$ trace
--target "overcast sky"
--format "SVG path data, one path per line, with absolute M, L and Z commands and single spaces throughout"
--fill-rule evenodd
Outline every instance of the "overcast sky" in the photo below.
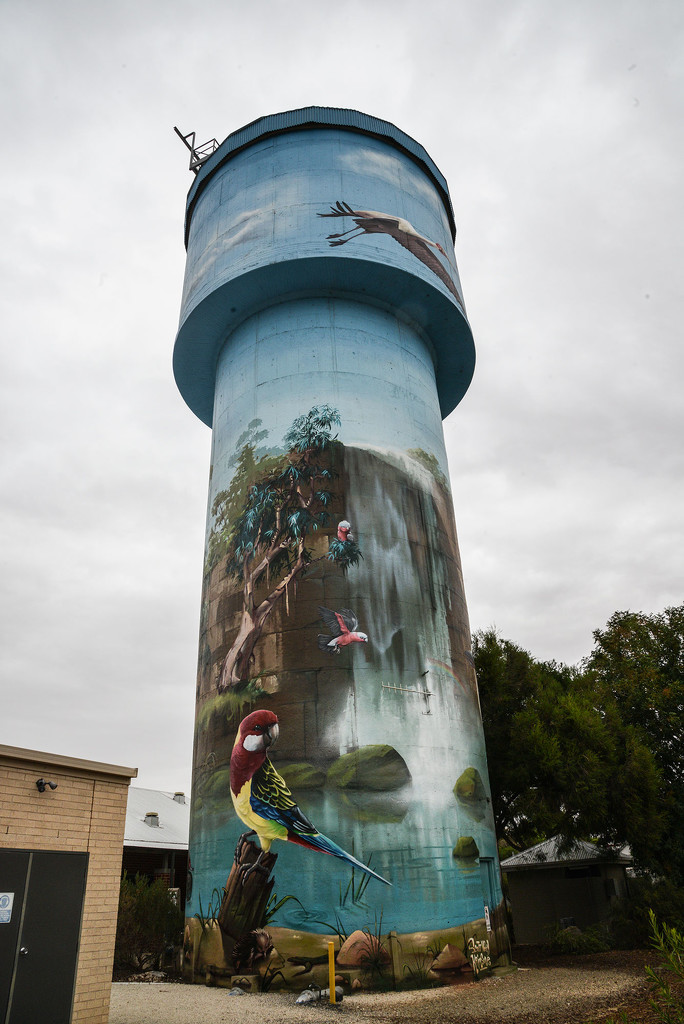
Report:
M 201 575 L 211 432 L 183 405 L 170 367 L 184 270 L 183 225 L 185 195 L 192 182 L 187 153 L 172 128 L 197 132 L 197 143 L 224 136 L 261 115 L 312 104 L 355 108 L 393 122 L 423 144 L 449 182 L 458 228 L 456 254 L 479 359 L 470 391 L 445 425 L 471 626 L 493 626 L 536 656 L 574 663 L 592 651 L 592 633 L 619 608 L 655 612 L 684 600 L 682 335 L 682 127 L 684 123 L 684 8 L 679 0 L 528 0 L 275 2 L 150 0 L 5 0 L 0 7 L 0 77 L 2 81 L 0 426 L 2 439 L 0 526 L 2 625 L 0 742 L 138 767 L 140 786 L 189 791 Z

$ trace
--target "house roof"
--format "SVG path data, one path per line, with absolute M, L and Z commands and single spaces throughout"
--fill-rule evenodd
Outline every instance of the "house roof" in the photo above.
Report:
M 137 768 L 116 765 L 69 756 L 0 744 L 0 764 L 33 769 L 39 772 L 43 770 L 52 771 L 61 769 L 71 774 L 101 778 L 110 781 L 113 775 L 128 785 L 130 779 L 137 776 Z
M 501 870 L 506 871 L 547 867 L 559 865 L 582 864 L 602 862 L 618 863 L 629 865 L 633 862 L 627 847 L 619 852 L 602 849 L 595 844 L 585 841 L 577 840 L 568 848 L 562 848 L 560 837 L 556 836 L 501 861 Z
M 124 847 L 138 847 L 154 849 L 188 850 L 190 805 L 185 795 L 130 786 L 128 790 L 128 797 L 124 841 Z M 150 824 L 146 817 L 155 812 L 158 816 L 158 824 Z

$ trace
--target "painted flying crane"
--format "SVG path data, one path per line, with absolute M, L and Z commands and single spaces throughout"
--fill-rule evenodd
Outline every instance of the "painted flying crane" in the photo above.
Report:
M 187 265 L 174 361 L 175 378 L 188 405 L 213 431 L 199 647 L 190 848 L 193 882 L 187 910 L 186 945 L 201 976 L 205 961 L 229 972 L 273 945 L 296 962 L 302 936 L 325 943 L 321 922 L 339 920 L 347 931 L 372 928 L 375 919 L 398 934 L 406 951 L 427 934 L 463 945 L 463 935 L 505 949 L 501 890 L 480 714 L 442 425 L 467 390 L 474 370 L 474 350 L 453 250 L 455 224 L 446 181 L 423 147 L 393 125 L 353 110 L 312 107 L 264 117 L 238 130 L 196 162 L 186 210 Z M 262 932 L 270 889 L 276 883 L 280 899 L 270 924 L 278 927 L 277 944 Z
M 447 271 L 431 249 L 437 250 L 451 263 L 447 251 L 437 242 L 432 241 L 419 233 L 406 219 L 390 214 L 366 210 L 355 210 L 346 203 L 338 201 L 329 213 L 319 213 L 320 217 L 344 217 L 353 219 L 355 227 L 345 232 L 329 234 L 327 237 L 331 246 L 340 246 L 363 234 L 385 233 L 403 246 L 432 270 L 453 294 L 461 306 L 465 309 L 462 297 L 455 285 L 451 274 Z

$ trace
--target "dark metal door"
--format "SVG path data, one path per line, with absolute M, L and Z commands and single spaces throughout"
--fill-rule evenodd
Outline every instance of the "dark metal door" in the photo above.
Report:
M 4 1024 L 34 1024 L 42 1020 L 55 1024 L 69 1024 L 72 1008 L 88 857 L 85 853 L 30 851 L 0 851 L 0 893 L 11 890 L 4 883 L 6 865 L 11 869 L 13 862 L 17 880 L 20 863 L 16 858 L 25 858 L 25 882 L 21 901 L 16 895 L 12 913 L 18 917 L 14 948 L 10 953 L 12 972 L 8 992 L 0 987 L 0 999 L 4 994 L 5 1004 L 0 1001 L 0 1021 Z M 0 943 L 3 938 L 0 924 Z
M 22 913 L 30 855 L 29 851 L 0 850 L 0 1022 L 5 1022 L 10 994 L 20 948 L 19 939 Z

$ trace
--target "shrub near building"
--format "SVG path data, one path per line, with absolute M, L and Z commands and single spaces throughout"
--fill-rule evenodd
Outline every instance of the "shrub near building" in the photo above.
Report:
M 169 890 L 163 880 L 159 879 L 149 884 L 147 877 L 137 874 L 133 880 L 125 874 L 121 882 L 114 963 L 115 971 L 144 971 L 154 968 L 159 968 L 166 952 L 180 946 L 182 940 L 183 914 L 172 898 Z

